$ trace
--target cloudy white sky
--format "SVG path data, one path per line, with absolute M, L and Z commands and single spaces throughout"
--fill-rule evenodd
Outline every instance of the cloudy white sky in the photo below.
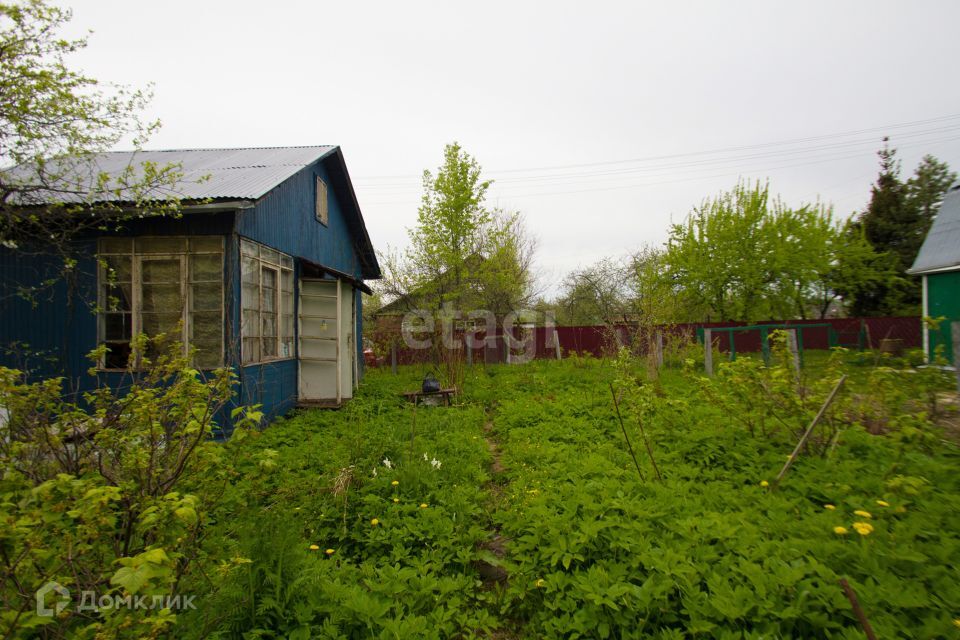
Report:
M 875 152 L 888 134 L 909 173 L 923 154 L 931 153 L 960 169 L 960 84 L 952 75 L 960 50 L 960 2 L 564 2 L 454 2 L 364 2 L 205 0 L 62 0 L 74 10 L 73 29 L 92 29 L 89 48 L 75 57 L 74 64 L 99 79 L 137 86 L 153 83 L 155 95 L 150 114 L 164 122 L 149 149 L 334 144 L 342 145 L 374 245 L 403 247 L 419 203 L 421 171 L 439 165 L 444 144 L 458 140 L 495 181 L 489 204 L 521 211 L 540 243 L 539 262 L 549 292 L 569 269 L 665 239 L 670 220 L 679 221 L 705 197 L 736 184 L 737 178 L 770 179 L 772 189 L 793 205 L 821 198 L 845 216 L 864 206 L 876 171 Z

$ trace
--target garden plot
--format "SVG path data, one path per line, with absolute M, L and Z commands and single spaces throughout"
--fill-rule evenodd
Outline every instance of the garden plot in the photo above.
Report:
M 456 407 L 416 408 L 399 398 L 426 370 L 372 371 L 357 398 L 343 412 L 306 412 L 272 426 L 251 444 L 274 465 L 268 473 L 252 462 L 218 533 L 247 561 L 210 592 L 204 608 L 177 629 L 222 637 L 318 637 L 675 638 L 864 637 L 864 630 L 839 581 L 848 580 L 878 638 L 942 638 L 960 632 L 960 483 L 957 447 L 934 426 L 932 412 L 949 411 L 935 402 L 944 381 L 922 373 L 906 376 L 885 360 L 881 368 L 848 356 L 819 362 L 798 381 L 788 365 L 766 369 L 750 358 L 720 367 L 716 378 L 707 380 L 692 367 L 668 368 L 652 381 L 642 363 L 584 358 L 467 370 L 464 394 Z M 851 379 L 775 492 L 770 485 L 842 371 Z M 620 400 L 624 430 L 616 417 L 610 385 Z

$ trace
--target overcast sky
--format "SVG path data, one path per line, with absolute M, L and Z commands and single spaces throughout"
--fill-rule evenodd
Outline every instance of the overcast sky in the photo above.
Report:
M 155 95 L 150 114 L 164 123 L 148 149 L 341 144 L 375 248 L 406 245 L 406 229 L 415 223 L 423 168 L 437 168 L 444 144 L 458 140 L 495 181 L 488 203 L 521 212 L 539 240 L 539 263 L 550 294 L 569 269 L 665 240 L 670 221 L 680 221 L 697 203 L 744 178 L 766 180 L 791 205 L 822 198 L 844 216 L 864 206 L 877 168 L 875 153 L 887 133 L 908 174 L 926 152 L 960 168 L 960 84 L 951 73 L 960 53 L 960 2 L 560 2 L 321 2 L 217 0 L 73 0 L 61 3 L 74 9 L 73 29 L 92 29 L 89 47 L 72 62 L 97 79 L 140 87 L 153 82 Z

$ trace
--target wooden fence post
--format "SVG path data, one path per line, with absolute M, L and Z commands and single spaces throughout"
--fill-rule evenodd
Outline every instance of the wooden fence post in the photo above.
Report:
M 797 337 L 798 331 L 797 329 L 786 329 L 787 339 L 787 344 L 792 360 L 796 375 L 799 376 L 801 367 L 798 346 L 798 341 Z
M 466 351 L 466 361 L 468 366 L 472 366 L 472 350 L 473 336 L 471 333 L 465 332 L 464 335 L 464 344 Z
M 704 343 L 705 371 L 708 376 L 713 376 L 712 343 L 712 330 L 708 328 L 704 328 Z
M 393 374 L 396 375 L 397 373 L 397 351 L 396 344 L 392 342 L 391 347 L 391 369 Z
M 663 353 L 664 346 L 663 331 L 657 331 L 655 335 L 654 350 L 655 348 L 655 361 L 657 369 L 662 368 L 664 360 L 664 351 Z
M 559 332 L 554 328 L 553 332 L 556 357 L 557 361 L 562 359 L 562 354 L 559 336 Z

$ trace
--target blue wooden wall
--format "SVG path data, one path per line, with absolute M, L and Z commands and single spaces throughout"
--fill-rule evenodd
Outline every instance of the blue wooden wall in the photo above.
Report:
M 350 274 L 357 278 L 361 278 L 360 265 L 344 213 L 344 199 L 334 190 L 332 178 L 322 162 L 304 169 L 277 187 L 260 200 L 254 208 L 239 213 L 235 230 L 241 235 L 288 254 Z M 316 175 L 327 183 L 329 219 L 326 227 L 315 218 Z
M 63 277 L 63 260 L 55 256 L 25 254 L 0 247 L 0 354 L 0 364 L 30 372 L 35 378 L 66 377 L 65 386 L 68 391 L 84 391 L 95 382 L 85 373 L 92 363 L 85 356 L 96 347 L 97 323 L 93 306 L 96 302 L 96 277 L 95 242 L 88 240 L 77 243 L 77 251 L 81 257 L 75 268 Z M 20 287 L 39 287 L 30 301 L 16 294 Z M 55 279 L 53 286 L 44 286 L 43 282 L 49 279 Z
M 274 189 L 260 200 L 254 208 L 241 211 L 237 216 L 236 233 L 287 254 L 352 275 L 358 279 L 362 278 L 361 265 L 345 215 L 345 209 L 350 206 L 345 195 L 334 187 L 336 183 L 325 161 L 321 161 L 304 169 Z M 328 225 L 321 224 L 315 217 L 316 177 L 320 177 L 326 184 L 328 191 Z M 362 373 L 362 292 L 356 291 L 357 322 L 356 331 L 359 368 Z M 232 312 L 235 326 L 239 327 L 240 310 L 238 305 Z M 235 282 L 234 298 L 239 299 L 239 278 Z M 295 280 L 299 282 L 299 262 Z M 233 267 L 239 269 L 238 260 Z
M 261 404 L 269 419 L 295 408 L 298 391 L 298 360 L 292 359 L 243 367 L 240 360 L 240 289 L 239 244 L 241 235 L 285 253 L 362 278 L 361 266 L 344 212 L 351 204 L 347 197 L 335 188 L 336 181 L 322 161 L 301 171 L 260 199 L 253 208 L 235 212 L 187 213 L 180 219 L 161 218 L 132 221 L 122 235 L 220 235 L 224 237 L 225 344 L 227 365 L 234 366 L 239 378 L 237 404 Z M 93 310 L 97 297 L 96 238 L 86 238 L 79 241 L 78 250 L 82 256 L 69 283 L 62 280 L 38 297 L 36 306 L 16 296 L 16 286 L 33 286 L 59 273 L 62 265 L 57 259 L 26 255 L 0 247 L 0 365 L 36 370 L 36 377 L 65 376 L 69 390 L 84 391 L 97 387 L 97 378 L 86 373 L 92 364 L 85 356 L 97 346 L 97 320 Z M 315 219 L 315 176 L 320 176 L 328 186 L 328 225 L 324 225 Z M 358 365 L 362 374 L 362 293 L 356 290 L 356 328 Z M 100 373 L 110 385 L 121 385 L 123 373 Z M 18 352 L 6 349 L 13 343 L 29 345 Z M 295 259 L 295 282 L 299 283 L 301 262 Z

